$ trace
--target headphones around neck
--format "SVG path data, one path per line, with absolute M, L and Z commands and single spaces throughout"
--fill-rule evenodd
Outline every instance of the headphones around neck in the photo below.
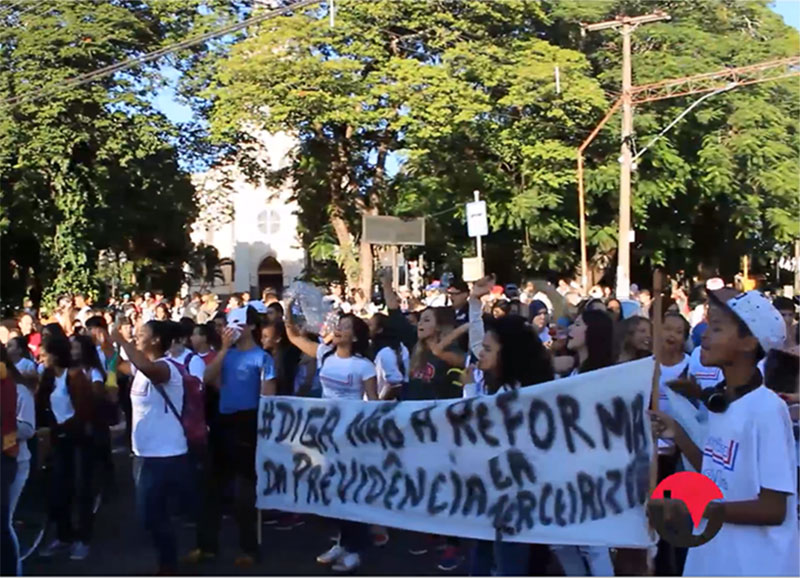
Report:
M 704 391 L 703 401 L 710 412 L 723 413 L 729 408 L 730 404 L 747 394 L 761 386 L 763 380 L 759 371 L 755 374 L 748 384 L 739 387 L 734 390 L 735 396 L 731 401 L 726 395 L 726 384 L 723 382 L 708 390 Z

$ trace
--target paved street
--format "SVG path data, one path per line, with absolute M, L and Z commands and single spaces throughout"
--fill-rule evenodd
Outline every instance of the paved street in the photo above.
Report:
M 46 561 L 34 554 L 24 562 L 24 574 L 29 575 L 122 575 L 153 574 L 156 568 L 155 555 L 134 515 L 133 486 L 130 470 L 130 461 L 125 453 L 117 453 L 116 457 L 118 487 L 114 494 L 104 500 L 97 514 L 94 536 L 89 557 L 81 562 L 70 561 L 66 556 Z M 331 538 L 337 531 L 331 522 L 309 516 L 305 525 L 290 531 L 277 531 L 265 525 L 263 535 L 263 561 L 252 568 L 244 570 L 235 567 L 232 562 L 236 554 L 237 532 L 234 520 L 229 518 L 224 519 L 221 542 L 222 552 L 218 560 L 213 563 L 180 569 L 187 574 L 222 575 L 238 574 L 247 575 L 316 575 L 329 574 L 329 570 L 315 563 L 315 557 L 331 545 Z M 371 548 L 364 557 L 360 574 L 398 575 L 402 574 L 437 575 L 435 552 L 418 558 L 408 555 L 409 533 L 392 530 L 389 544 L 381 548 Z M 34 480 L 25 490 L 18 512 L 18 532 L 25 548 L 33 540 L 44 501 L 41 481 Z M 194 529 L 178 522 L 181 553 L 194 547 Z M 464 575 L 467 569 L 463 566 L 453 575 Z

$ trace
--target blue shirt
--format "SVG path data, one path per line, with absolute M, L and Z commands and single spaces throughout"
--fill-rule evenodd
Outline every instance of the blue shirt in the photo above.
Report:
M 220 413 L 224 414 L 257 409 L 259 404 L 261 381 L 275 378 L 275 373 L 273 360 L 269 353 L 257 346 L 244 351 L 234 348 L 228 351 L 223 361 L 221 377 L 220 400 Z
M 691 337 L 694 347 L 699 347 L 701 344 L 703 334 L 706 330 L 708 326 L 707 321 L 702 321 L 696 325 L 693 329 L 691 333 Z

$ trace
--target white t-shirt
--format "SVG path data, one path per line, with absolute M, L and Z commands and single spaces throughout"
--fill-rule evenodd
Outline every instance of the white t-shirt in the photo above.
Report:
M 410 358 L 408 350 L 405 346 L 401 344 L 401 349 L 400 356 L 402 360 L 403 372 L 399 366 L 398 361 L 398 356 L 395 350 L 389 347 L 385 347 L 380 350 L 376 356 L 375 361 L 375 369 L 377 380 L 377 389 L 379 393 L 392 387 L 397 387 L 409 381 L 409 372 Z
M 185 435 L 181 423 L 171 410 L 162 396 L 143 372 L 137 371 L 132 381 L 130 394 L 132 409 L 132 448 L 135 455 L 142 457 L 170 457 L 186 454 L 188 450 Z M 176 409 L 181 413 L 183 405 L 183 382 L 179 370 L 165 358 L 160 359 L 170 368 L 170 379 L 162 386 Z
M 374 364 L 366 358 L 354 356 L 346 358 L 339 357 L 332 346 L 320 345 L 317 350 L 317 366 L 320 372 L 320 380 L 322 387 L 322 398 L 333 399 L 362 399 L 364 394 L 364 381 L 377 376 Z
M 704 366 L 700 361 L 701 347 L 697 346 L 691 353 L 689 367 L 689 376 L 694 377 L 700 387 L 704 389 L 715 386 L 724 380 L 724 376 L 720 368 Z
M 67 380 L 68 372 L 64 371 L 60 377 L 56 376 L 54 380 L 54 388 L 50 395 L 50 402 L 52 411 L 57 423 L 62 424 L 75 415 L 75 411 L 67 387 Z
M 670 414 L 669 400 L 666 393 L 667 383 L 678 379 L 682 376 L 688 374 L 689 356 L 684 354 L 683 359 L 675 365 L 669 366 L 660 363 L 659 394 L 659 410 L 668 414 Z M 687 373 L 683 374 L 685 370 Z
M 773 392 L 763 385 L 732 403 L 724 413 L 709 413 L 709 430 L 703 450 L 702 473 L 714 481 L 723 493 L 724 501 L 747 501 L 757 499 L 761 487 L 788 494 L 786 517 L 780 526 L 764 526 L 725 524 L 716 536 L 706 544 L 689 550 L 684 572 L 685 576 L 721 575 L 726 576 L 771 575 L 798 576 L 800 569 L 798 560 L 797 485 L 797 467 L 791 423 L 786 404 Z M 705 520 L 699 530 L 705 528 Z
M 23 375 L 38 374 L 38 369 L 37 364 L 33 361 L 27 358 L 23 357 L 15 364 L 16 369 Z
M 704 304 L 699 304 L 692 310 L 689 316 L 689 321 L 691 328 L 693 328 L 703 321 L 705 316 L 705 308 Z
M 17 438 L 19 445 L 19 451 L 17 457 L 18 462 L 27 461 L 31 459 L 31 454 L 27 444 L 27 440 L 34 436 L 36 428 L 35 409 L 35 403 L 33 394 L 29 388 L 22 384 L 16 384 L 17 394 L 17 412 L 16 416 L 17 428 Z
M 169 358 L 175 360 L 181 365 L 185 367 L 186 360 L 190 355 L 192 356 L 187 369 L 189 374 L 201 380 L 202 382 L 206 365 L 204 360 L 197 354 L 186 348 L 182 354 L 176 356 L 168 355 Z

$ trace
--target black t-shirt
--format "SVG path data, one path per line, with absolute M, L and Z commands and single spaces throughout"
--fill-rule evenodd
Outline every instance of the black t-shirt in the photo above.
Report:
M 453 369 L 462 370 L 463 367 L 453 367 L 429 351 L 426 351 L 420 369 L 411 369 L 409 382 L 404 389 L 403 400 L 429 400 L 462 398 L 462 389 L 459 384 L 460 376 L 457 371 L 449 372 Z M 455 347 L 452 351 L 459 351 Z

